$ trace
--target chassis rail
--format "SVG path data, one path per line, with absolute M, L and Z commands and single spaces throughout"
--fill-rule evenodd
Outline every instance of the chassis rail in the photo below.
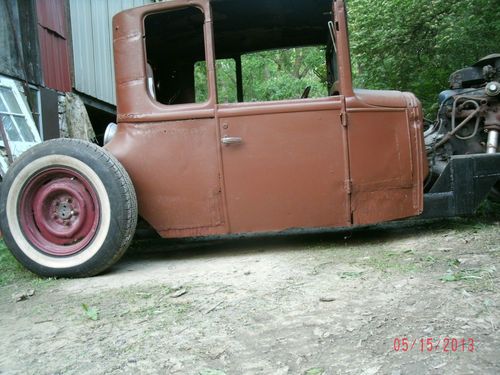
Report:
M 457 216 L 473 214 L 484 200 L 487 196 L 491 189 L 500 179 L 500 153 L 492 154 L 463 155 L 453 156 L 443 172 L 427 194 L 424 195 L 424 211 L 418 218 L 431 218 Z

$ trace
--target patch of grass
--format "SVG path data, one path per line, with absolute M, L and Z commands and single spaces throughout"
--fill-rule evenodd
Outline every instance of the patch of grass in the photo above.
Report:
M 485 200 L 480 206 L 477 211 L 476 216 L 488 219 L 499 220 L 500 218 L 500 203 L 491 201 L 492 200 Z
M 176 298 L 171 298 L 171 294 L 174 289 L 166 285 L 157 285 L 153 286 L 145 286 L 111 290 L 97 294 L 91 299 L 92 307 L 98 311 L 98 319 L 106 321 L 117 321 L 134 319 L 141 320 L 162 320 L 167 326 L 175 321 L 184 319 L 192 308 L 191 303 L 183 296 Z
M 399 274 L 411 273 L 433 267 L 440 261 L 439 258 L 434 255 L 426 255 L 417 253 L 414 249 L 405 249 L 401 251 L 392 251 L 384 249 L 372 254 L 363 265 L 371 267 L 383 273 L 401 273 Z
M 454 272 L 450 270 L 444 275 L 439 279 L 446 282 L 466 280 L 479 280 L 485 278 L 491 278 L 496 270 L 494 266 L 488 268 L 475 268 L 458 270 Z
M 198 375 L 226 375 L 226 373 L 220 370 L 214 369 L 204 369 L 200 371 L 199 371 Z
M 94 321 L 97 321 L 99 318 L 99 311 L 96 307 L 88 306 L 87 304 L 83 303 L 82 302 L 82 307 L 88 319 L 90 319 Z
M 367 265 L 375 269 L 384 273 L 394 272 L 399 273 L 409 273 L 417 271 L 422 266 L 418 261 L 418 259 L 413 256 L 413 252 L 398 252 L 386 251 L 381 254 L 376 254 L 371 257 L 368 260 L 366 264 Z
M 321 375 L 325 373 L 324 369 L 317 367 L 313 368 L 311 368 L 305 371 L 304 375 Z
M 449 221 L 448 229 L 454 229 L 457 233 L 455 234 L 463 234 L 467 232 L 472 233 L 476 233 L 479 231 L 487 231 L 496 230 L 495 226 L 498 227 L 498 220 L 500 220 L 500 205 L 491 202 L 487 202 L 488 205 L 494 205 L 495 210 L 491 211 L 490 210 L 485 214 L 478 211 L 474 217 L 456 218 Z M 494 212 L 499 209 L 498 213 Z
M 441 282 L 464 282 L 469 290 L 470 291 L 482 291 L 486 290 L 491 291 L 495 291 L 495 283 L 494 276 L 497 269 L 493 266 L 482 268 L 459 269 L 456 266 L 454 270 L 449 269 L 447 273 L 440 277 Z
M 364 272 L 346 271 L 344 272 L 339 272 L 340 278 L 345 279 L 353 279 L 361 277 L 361 276 L 363 273 Z
M 437 262 L 437 258 L 433 256 L 429 255 L 424 258 L 425 263 L 430 264 L 428 265 L 432 265 L 436 263 Z
M 18 281 L 30 281 L 39 282 L 43 280 L 27 270 L 15 259 L 7 248 L 3 240 L 0 240 L 0 287 L 11 284 Z

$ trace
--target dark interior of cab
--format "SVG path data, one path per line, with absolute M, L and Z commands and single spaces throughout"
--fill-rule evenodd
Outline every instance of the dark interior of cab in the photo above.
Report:
M 215 55 L 216 60 L 230 58 L 235 59 L 238 81 L 238 102 L 244 101 L 241 82 L 241 56 L 252 52 L 308 46 L 324 46 L 326 52 L 325 63 L 327 67 L 329 92 L 335 81 L 336 61 L 331 35 L 328 24 L 332 19 L 332 0 L 277 0 L 273 1 L 261 0 L 211 0 L 211 6 L 213 19 Z M 165 104 L 195 103 L 194 65 L 200 61 L 205 61 L 204 21 L 205 17 L 201 9 L 193 6 L 163 11 L 146 16 L 144 23 L 147 62 L 151 83 L 150 94 L 159 102 Z M 302 97 L 307 97 L 308 92 L 304 92 Z

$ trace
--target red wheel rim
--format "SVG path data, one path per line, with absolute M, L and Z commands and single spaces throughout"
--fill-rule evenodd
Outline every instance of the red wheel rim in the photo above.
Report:
M 58 167 L 44 170 L 31 178 L 22 191 L 19 210 L 20 225 L 27 239 L 40 251 L 47 254 L 57 256 L 66 256 L 74 254 L 85 248 L 94 237 L 99 223 L 100 214 L 98 198 L 91 184 L 80 173 L 68 168 Z

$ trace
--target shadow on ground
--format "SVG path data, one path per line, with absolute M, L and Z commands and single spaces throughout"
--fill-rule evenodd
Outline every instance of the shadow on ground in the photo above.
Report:
M 400 221 L 370 226 L 351 228 L 308 230 L 293 230 L 285 232 L 253 235 L 255 234 L 210 237 L 195 239 L 175 239 L 147 238 L 135 239 L 123 259 L 132 262 L 139 259 L 160 260 L 184 260 L 206 256 L 219 257 L 231 256 L 235 254 L 250 254 L 268 251 L 279 252 L 301 251 L 305 248 L 320 248 L 327 247 L 333 250 L 347 246 L 364 246 L 381 245 L 388 241 L 401 240 L 413 237 L 417 234 L 429 234 L 439 231 L 445 231 L 455 229 L 470 229 L 476 226 L 488 225 L 496 221 L 497 217 L 493 215 L 488 215 L 480 218 L 468 219 L 461 218 L 453 219 L 441 219 L 421 221 Z

